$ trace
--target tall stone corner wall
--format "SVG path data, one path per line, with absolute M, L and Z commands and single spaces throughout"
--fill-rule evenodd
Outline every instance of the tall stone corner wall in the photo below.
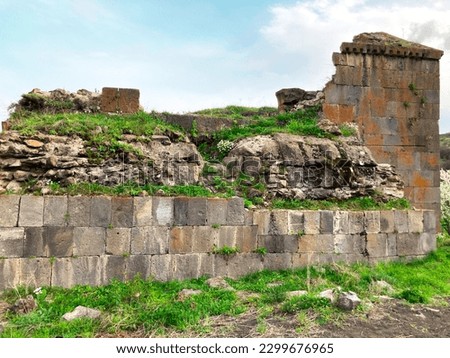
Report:
M 353 43 L 342 43 L 341 52 L 333 54 L 333 62 L 337 71 L 325 88 L 325 102 L 323 106 L 324 116 L 339 124 L 352 122 L 357 124 L 364 143 L 371 151 L 376 161 L 380 163 L 388 163 L 395 166 L 405 183 L 405 195 L 416 208 L 434 209 L 438 213 L 440 209 L 439 150 L 439 60 L 443 54 L 442 51 L 406 41 L 384 33 L 365 33 L 354 37 Z
M 144 278 L 152 277 L 161 281 L 209 276 L 237 277 L 264 269 L 289 269 L 308 265 L 330 263 L 337 261 L 352 262 L 368 262 L 419 257 L 435 249 L 436 241 L 434 214 L 431 210 L 349 212 L 345 211 L 245 210 L 242 199 L 146 197 L 32 196 L 0 195 L 0 291 L 20 285 L 69 287 L 79 284 L 98 285 L 107 284 L 113 279 L 128 280 L 138 275 Z M 238 253 L 229 256 L 214 252 L 226 246 L 240 249 Z

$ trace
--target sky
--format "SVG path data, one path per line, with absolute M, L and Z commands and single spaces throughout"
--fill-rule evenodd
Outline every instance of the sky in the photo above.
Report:
M 37 88 L 48 91 L 59 88 L 74 92 L 82 88 L 92 91 L 101 91 L 102 87 L 140 88 L 140 102 L 146 111 L 165 111 L 180 113 L 227 105 L 258 106 L 277 106 L 275 92 L 282 88 L 297 87 L 309 90 L 321 90 L 335 72 L 331 59 L 332 52 L 338 52 L 342 42 L 350 42 L 358 33 L 381 31 L 448 52 L 441 59 L 441 108 L 440 133 L 450 133 L 450 0 L 379 0 L 170 0 L 0 0 L 0 121 L 8 117 L 8 105 L 19 100 L 21 95 Z

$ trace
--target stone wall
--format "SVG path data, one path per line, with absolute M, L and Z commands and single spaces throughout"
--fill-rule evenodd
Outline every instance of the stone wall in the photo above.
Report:
M 41 286 L 48 285 L 70 287 L 79 284 L 99 285 L 108 283 L 113 279 L 126 280 L 138 275 L 164 281 L 209 276 L 237 277 L 264 269 L 287 269 L 313 264 L 339 261 L 352 262 L 370 262 L 393 259 L 419 257 L 435 249 L 435 227 L 434 212 L 427 210 L 403 211 L 377 211 L 353 212 L 343 211 L 245 210 L 242 198 L 223 199 L 174 197 L 34 196 L 1 195 L 0 203 L 0 290 L 20 285 Z M 238 254 L 226 255 L 213 252 L 226 246 L 240 249 Z M 260 252 L 257 248 L 265 248 L 266 254 Z
M 411 42 L 383 33 L 364 33 L 355 37 L 352 43 L 342 43 L 341 53 L 333 53 L 333 62 L 336 67 L 336 73 L 325 88 L 325 102 L 323 106 L 324 117 L 340 124 L 352 122 L 358 125 L 363 142 L 370 150 L 378 163 L 388 163 L 395 166 L 398 173 L 405 183 L 405 196 L 418 208 L 432 209 L 439 213 L 440 194 L 439 165 L 439 60 L 444 52 Z

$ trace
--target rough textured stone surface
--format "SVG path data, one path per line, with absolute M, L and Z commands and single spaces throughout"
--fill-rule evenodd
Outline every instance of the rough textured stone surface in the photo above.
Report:
M 353 292 L 349 291 L 350 292 L 344 292 L 340 293 L 336 303 L 336 306 L 340 308 L 341 309 L 348 311 L 354 310 L 361 302 L 361 301 L 357 295 Z
M 135 113 L 139 111 L 139 99 L 140 93 L 138 89 L 118 88 L 104 87 L 102 90 L 100 107 L 102 112 L 119 113 Z
M 100 318 L 101 314 L 101 311 L 94 309 L 82 306 L 77 306 L 73 311 L 65 313 L 62 317 L 63 320 L 68 321 L 72 321 L 76 319 L 87 318 L 92 319 L 96 319 Z
M 232 176 L 245 171 L 248 164 L 258 158 L 259 165 L 253 167 L 251 175 L 259 177 L 267 186 L 267 197 L 283 197 L 301 199 L 324 199 L 332 197 L 342 199 L 358 196 L 371 195 L 375 189 L 389 197 L 403 197 L 403 183 L 390 165 L 379 165 L 375 162 L 370 152 L 354 137 L 344 138 L 338 142 L 321 138 L 305 137 L 283 133 L 278 133 L 271 136 L 258 136 L 242 139 L 237 142 L 224 161 L 230 163 L 227 167 L 228 175 Z
M 0 227 L 12 227 L 17 226 L 19 217 L 19 210 L 20 196 L 14 195 L 0 195 L 0 208 L 2 215 L 0 215 Z
M 337 72 L 324 88 L 325 100 L 323 106 L 323 117 L 337 124 L 352 124 L 358 127 L 360 137 L 378 163 L 388 163 L 395 166 L 397 173 L 405 183 L 405 195 L 415 207 L 432 209 L 439 212 L 439 176 L 433 174 L 439 170 L 439 60 L 443 54 L 442 51 L 404 40 L 382 32 L 375 33 L 363 33 L 354 37 L 351 43 L 344 42 L 341 46 L 341 53 L 333 53 L 333 61 Z

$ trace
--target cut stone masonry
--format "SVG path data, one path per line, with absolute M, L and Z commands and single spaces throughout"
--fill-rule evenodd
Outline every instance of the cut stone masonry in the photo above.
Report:
M 107 284 L 113 279 L 128 280 L 137 275 L 162 281 L 210 276 L 226 276 L 234 278 L 264 269 L 276 270 L 336 262 L 372 262 L 421 257 L 436 248 L 434 212 L 428 210 L 406 211 L 344 211 L 246 210 L 242 198 L 130 197 L 84 196 L 78 197 L 1 195 L 0 200 L 0 275 L 0 291 L 21 285 L 70 287 L 78 284 L 99 285 Z M 226 246 L 239 249 L 237 254 L 223 255 L 214 253 L 214 248 L 219 249 Z M 263 247 L 266 254 L 258 253 Z

